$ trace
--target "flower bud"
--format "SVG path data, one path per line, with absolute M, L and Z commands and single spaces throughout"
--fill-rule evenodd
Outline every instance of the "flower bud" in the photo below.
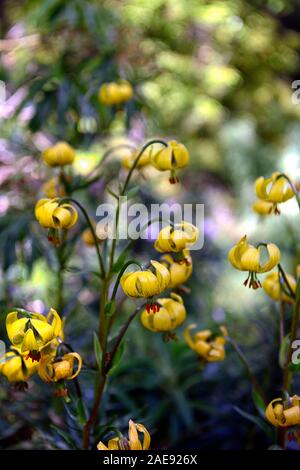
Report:
M 75 152 L 73 148 L 69 144 L 65 142 L 59 142 L 51 147 L 43 151 L 42 156 L 45 163 L 52 167 L 57 166 L 66 166 L 64 165 L 72 164 L 75 158 Z
M 178 295 L 174 293 L 170 295 L 170 298 L 163 298 L 156 300 L 160 307 L 156 313 L 148 313 L 146 309 L 141 313 L 141 322 L 143 326 L 153 332 L 165 332 L 172 331 L 183 323 L 186 317 L 186 310 L 183 303 L 183 299 Z

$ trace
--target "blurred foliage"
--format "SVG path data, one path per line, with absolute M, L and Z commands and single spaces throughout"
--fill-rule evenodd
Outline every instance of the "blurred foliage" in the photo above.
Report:
M 144 201 L 205 202 L 205 246 L 196 256 L 187 304 L 189 316 L 206 328 L 226 321 L 232 336 L 241 343 L 256 374 L 272 397 L 280 387 L 276 353 L 278 347 L 277 310 L 261 293 L 248 292 L 241 287 L 239 274 L 231 271 L 226 262 L 227 248 L 246 231 L 258 239 L 269 238 L 282 247 L 287 265 L 291 270 L 297 261 L 291 258 L 297 227 L 294 207 L 290 205 L 282 219 L 282 231 L 278 231 L 271 219 L 261 224 L 249 211 L 253 196 L 252 183 L 255 177 L 276 170 L 286 170 L 296 177 L 300 159 L 298 138 L 300 108 L 292 103 L 291 82 L 299 77 L 299 55 L 300 43 L 299 2 L 290 0 L 213 0 L 116 0 L 90 1 L 84 0 L 2 1 L 1 6 L 0 79 L 6 83 L 7 103 L 1 111 L 0 160 L 0 249 L 1 271 L 0 299 L 2 320 L 7 309 L 17 304 L 45 311 L 59 293 L 57 283 L 58 260 L 33 221 L 33 208 L 43 183 L 50 174 L 40 162 L 40 152 L 48 144 L 62 138 L 78 149 L 76 170 L 81 177 L 97 163 L 106 147 L 129 138 L 139 143 L 152 136 L 175 137 L 186 144 L 192 155 L 191 167 L 185 171 L 181 188 L 167 189 L 164 180 L 150 174 L 141 192 Z M 136 320 L 127 338 L 124 359 L 114 373 L 103 407 L 106 411 L 99 424 L 98 439 L 107 434 L 106 422 L 124 430 L 130 417 L 143 422 L 154 434 L 153 447 L 170 447 L 212 449 L 265 448 L 271 441 L 256 424 L 244 419 L 233 407 L 257 416 L 245 373 L 229 345 L 226 361 L 201 370 L 196 358 L 181 341 L 165 345 L 161 338 L 143 330 Z M 1 377 L 0 447 L 5 448 L 67 448 L 78 445 L 76 428 L 68 443 L 63 431 L 66 423 L 74 427 L 71 414 L 56 399 L 52 408 L 50 388 L 34 380 L 27 395 L 11 390 Z M 97 311 L 97 279 L 90 274 L 95 260 L 90 250 L 78 243 L 77 254 L 72 266 L 65 266 L 65 296 L 66 334 L 69 342 L 84 353 L 86 364 L 93 359 L 91 346 Z M 120 77 L 130 80 L 135 90 L 134 99 L 122 109 L 100 105 L 97 95 L 100 84 Z M 95 214 L 96 202 L 106 199 L 101 181 L 77 195 Z M 91 396 L 91 371 L 85 369 L 79 377 L 88 403 Z M 117 161 L 108 164 L 110 174 L 119 177 Z M 144 246 L 136 244 L 136 253 L 145 257 Z M 129 303 L 124 309 L 124 317 L 130 310 Z M 59 431 L 49 428 L 49 420 Z

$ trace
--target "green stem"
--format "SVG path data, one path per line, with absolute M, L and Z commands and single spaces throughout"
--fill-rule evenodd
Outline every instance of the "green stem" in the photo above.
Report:
M 277 266 L 280 273 L 289 291 L 289 295 L 294 299 L 295 299 L 295 294 L 291 287 L 291 286 L 289 282 L 286 274 L 284 270 L 280 264 L 280 262 Z
M 285 174 L 284 173 L 280 173 L 277 177 L 276 180 L 277 180 L 282 177 L 288 182 L 292 190 L 293 191 L 296 198 L 299 209 L 300 211 L 300 198 L 298 192 L 296 188 L 289 177 Z
M 121 342 L 127 331 L 131 323 L 136 316 L 145 306 L 145 304 L 142 304 L 144 305 L 138 307 L 129 317 L 121 329 L 119 333 L 113 348 L 110 354 L 110 358 L 105 367 L 106 373 L 108 373 L 112 364 Z
M 290 339 L 288 351 L 285 363 L 283 375 L 283 390 L 289 393 L 290 389 L 291 381 L 292 377 L 292 373 L 289 368 L 291 361 L 293 351 L 292 344 L 297 338 L 298 327 L 300 314 L 300 299 L 298 298 L 294 304 L 293 314 L 292 321 Z
M 117 292 L 120 282 L 122 276 L 128 267 L 133 264 L 138 265 L 141 270 L 143 269 L 142 267 L 137 261 L 133 260 L 128 260 L 123 266 L 119 273 L 116 281 L 114 287 L 111 298 L 111 301 L 114 301 L 116 296 Z
M 103 279 L 105 276 L 105 268 L 100 251 L 98 240 L 95 231 L 94 227 L 85 209 L 76 199 L 69 197 L 64 197 L 59 200 L 59 205 L 61 205 L 66 202 L 71 202 L 76 205 L 81 211 L 84 216 L 88 226 L 91 231 L 95 243 L 95 247 L 99 264 L 100 272 Z
M 168 146 L 167 143 L 162 140 L 158 139 L 153 139 L 145 144 L 141 149 L 134 161 L 132 166 L 129 171 L 123 187 L 123 189 L 121 193 L 121 196 L 125 195 L 126 191 L 132 175 L 137 165 L 145 150 L 150 146 L 157 143 L 162 145 L 166 147 Z
M 240 360 L 246 371 L 250 381 L 252 383 L 253 387 L 261 396 L 264 400 L 264 393 L 255 376 L 251 368 L 248 363 L 248 362 L 245 356 L 241 350 L 239 346 L 231 337 L 227 336 L 224 338 L 232 345 Z
M 145 144 L 141 149 L 134 161 L 132 166 L 129 171 L 126 179 L 124 183 L 123 188 L 120 194 L 120 197 L 124 196 L 126 192 L 128 186 L 132 175 L 137 165 L 145 150 L 150 146 L 156 143 L 162 144 L 167 148 L 167 143 L 159 139 L 153 139 Z M 115 229 L 115 236 L 112 242 L 110 257 L 109 271 L 111 272 L 114 261 L 114 257 L 116 246 L 116 238 L 118 227 L 119 222 L 120 204 L 120 199 L 119 199 L 116 212 Z
M 76 187 L 76 190 L 81 189 L 83 189 L 89 186 L 97 181 L 101 175 L 97 174 L 97 175 L 92 176 L 95 172 L 95 171 L 99 169 L 110 155 L 119 150 L 125 148 L 129 149 L 136 150 L 136 147 L 132 145 L 128 144 L 121 144 L 107 150 L 103 155 L 103 156 L 101 160 L 90 173 L 87 177 L 87 181 Z

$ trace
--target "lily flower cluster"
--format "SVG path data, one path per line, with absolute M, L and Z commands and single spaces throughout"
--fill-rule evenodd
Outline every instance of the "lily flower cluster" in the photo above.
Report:
M 9 382 L 19 384 L 20 382 L 24 384 L 36 371 L 44 382 L 55 382 L 62 386 L 63 380 L 72 380 L 79 374 L 82 366 L 82 360 L 78 353 L 70 353 L 61 355 L 59 350 L 63 340 L 63 323 L 57 312 L 53 309 L 50 310 L 47 316 L 19 309 L 8 313 L 6 320 L 6 328 L 8 337 L 11 343 L 10 350 L 6 353 L 4 362 L 0 364 L 0 374 L 4 375 Z M 74 367 L 74 360 L 77 360 L 77 368 Z
M 287 347 L 287 353 L 283 370 L 283 384 L 284 398 L 276 398 L 267 405 L 265 412 L 266 419 L 275 427 L 287 427 L 300 425 L 300 398 L 297 394 L 289 398 L 289 392 L 291 381 L 291 373 L 289 361 L 291 360 L 293 341 L 296 337 L 298 324 L 298 292 L 297 282 L 294 276 L 285 272 L 280 264 L 280 250 L 274 243 L 259 243 L 255 246 L 248 244 L 246 235 L 229 251 L 228 258 L 233 267 L 241 271 L 248 271 L 249 273 L 243 285 L 256 289 L 260 286 L 274 300 L 282 303 L 285 302 L 290 304 L 295 303 L 296 309 L 293 314 L 290 338 Z M 269 178 L 259 177 L 255 183 L 255 191 L 258 198 L 252 206 L 253 210 L 260 215 L 280 214 L 279 205 L 295 197 L 300 208 L 299 196 L 296 187 L 287 175 L 275 172 Z M 262 273 L 268 273 L 262 284 L 256 276 Z M 279 268 L 277 272 L 271 270 L 275 267 Z
M 256 180 L 255 185 L 255 189 L 258 200 L 254 203 L 252 207 L 257 213 L 261 215 L 265 215 L 273 213 L 279 216 L 280 210 L 277 205 L 283 203 L 296 196 L 295 195 L 294 191 L 286 177 L 278 172 L 274 172 L 269 178 L 260 177 Z
M 151 260 L 149 268 L 128 273 L 122 275 L 120 282 L 125 295 L 131 298 L 143 298 L 147 299 L 146 307 L 141 314 L 141 323 L 147 329 L 153 332 L 171 332 L 183 323 L 186 317 L 186 310 L 181 296 L 173 292 L 169 297 L 157 297 L 165 290 L 171 288 L 177 288 L 191 276 L 192 272 L 192 265 L 191 258 L 188 248 L 194 244 L 198 238 L 198 229 L 193 225 L 184 221 L 176 226 L 167 226 L 161 230 L 154 245 L 157 251 L 167 253 L 171 251 L 176 253 L 177 257 L 173 259 L 170 254 L 165 254 L 160 261 Z

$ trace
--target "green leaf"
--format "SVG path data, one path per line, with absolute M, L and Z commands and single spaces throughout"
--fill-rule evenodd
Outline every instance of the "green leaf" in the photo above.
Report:
M 119 196 L 108 187 L 106 188 L 108 193 L 116 199 L 119 200 Z
M 85 425 L 87 421 L 87 415 L 85 406 L 83 402 L 82 398 L 78 398 L 78 400 L 76 406 L 77 419 L 80 424 Z
M 112 271 L 115 273 L 119 272 L 125 263 L 126 259 L 128 255 L 128 248 L 125 248 L 124 251 L 123 250 L 114 264 L 112 268 Z
M 138 194 L 140 187 L 138 186 L 136 186 L 132 188 L 126 193 L 126 196 L 128 200 L 134 197 Z
M 234 405 L 233 409 L 243 417 L 249 421 L 253 423 L 262 429 L 268 437 L 272 438 L 273 436 L 273 431 L 267 423 L 259 417 L 246 412 L 238 407 Z
M 108 373 L 108 375 L 113 375 L 121 361 L 122 358 L 125 350 L 125 342 L 123 341 L 119 346 L 117 350 L 115 355 Z
M 300 373 L 300 364 L 298 364 L 290 363 L 289 366 L 289 370 L 294 373 Z
M 99 371 L 102 367 L 102 352 L 101 347 L 97 334 L 94 332 L 93 336 L 94 352 L 95 357 Z
M 105 306 L 105 312 L 107 316 L 111 316 L 115 311 L 115 300 L 112 300 L 108 302 Z
M 253 387 L 252 390 L 252 395 L 253 401 L 260 415 L 263 417 L 265 416 L 265 412 L 266 406 L 265 402 L 263 398 L 257 390 Z
M 73 449 L 77 449 L 75 442 L 72 438 L 68 433 L 59 428 L 54 425 L 50 424 L 50 427 L 54 430 L 55 430 L 58 435 Z
M 283 369 L 285 365 L 287 350 L 288 352 L 289 340 L 289 335 L 286 335 L 282 342 L 279 353 L 279 363 L 281 368 Z
M 296 302 L 299 302 L 300 300 L 300 277 L 297 282 L 296 293 Z

